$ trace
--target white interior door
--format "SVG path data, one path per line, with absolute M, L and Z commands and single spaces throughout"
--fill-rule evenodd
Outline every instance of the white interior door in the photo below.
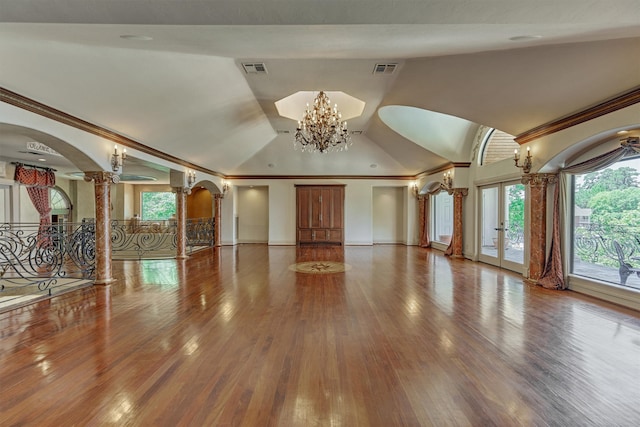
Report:
M 523 183 L 515 182 L 500 183 L 480 188 L 480 217 L 479 260 L 497 266 L 518 272 L 523 272 L 524 254 L 524 221 L 525 189 Z

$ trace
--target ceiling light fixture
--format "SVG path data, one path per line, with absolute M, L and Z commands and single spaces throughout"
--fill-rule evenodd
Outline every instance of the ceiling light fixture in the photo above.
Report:
M 347 128 L 347 122 L 341 120 L 341 115 L 336 104 L 331 108 L 331 102 L 327 95 L 321 90 L 316 97 L 312 106 L 307 105 L 302 120 L 298 121 L 298 125 L 295 136 L 294 148 L 300 145 L 302 151 L 326 153 L 332 151 L 340 151 L 347 150 L 352 143 Z

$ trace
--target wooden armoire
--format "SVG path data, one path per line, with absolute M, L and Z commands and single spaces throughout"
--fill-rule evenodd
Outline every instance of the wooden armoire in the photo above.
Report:
M 296 185 L 297 201 L 297 244 L 311 243 L 344 244 L 344 185 Z

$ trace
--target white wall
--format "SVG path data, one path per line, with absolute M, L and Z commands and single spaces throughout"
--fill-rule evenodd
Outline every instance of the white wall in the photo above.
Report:
M 373 187 L 397 187 L 402 194 L 403 216 L 399 242 L 411 245 L 417 245 L 417 228 L 415 224 L 417 213 L 415 198 L 406 192 L 410 181 L 398 180 L 337 179 L 333 180 L 311 179 L 306 180 L 282 179 L 232 180 L 232 188 L 226 195 L 222 202 L 222 231 L 221 239 L 223 246 L 238 243 L 234 230 L 235 218 L 240 212 L 238 188 L 252 185 L 268 187 L 269 224 L 268 228 L 269 232 L 268 243 L 272 245 L 296 245 L 296 197 L 295 184 L 345 184 L 345 245 L 373 245 Z
M 406 237 L 404 234 L 406 217 L 403 193 L 404 188 L 398 187 L 374 187 L 372 196 L 373 208 L 372 212 L 373 216 L 373 243 L 406 243 Z
M 237 243 L 267 243 L 269 239 L 269 190 L 267 186 L 252 186 L 248 187 L 238 187 L 236 192 L 237 196 L 237 216 L 238 220 L 237 239 Z

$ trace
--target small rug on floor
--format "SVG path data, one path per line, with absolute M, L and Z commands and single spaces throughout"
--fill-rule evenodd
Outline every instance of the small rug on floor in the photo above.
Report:
M 315 274 L 338 273 L 347 271 L 351 269 L 350 265 L 345 263 L 330 261 L 310 261 L 306 262 L 302 262 L 290 265 L 289 270 L 297 272 Z

